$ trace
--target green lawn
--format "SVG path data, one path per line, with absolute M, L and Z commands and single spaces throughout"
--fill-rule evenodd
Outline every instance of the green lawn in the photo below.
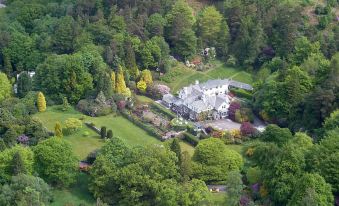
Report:
M 239 68 L 235 68 L 227 66 L 219 61 L 215 61 L 212 63 L 214 66 L 214 68 L 203 72 L 197 71 L 193 69 L 185 67 L 187 66 L 180 64 L 173 68 L 166 74 L 162 78 L 163 82 L 169 86 L 174 93 L 183 87 L 193 83 L 198 79 L 201 83 L 210 79 L 218 79 L 229 78 L 246 83 L 252 83 L 253 79 L 251 74 Z
M 91 194 L 88 190 L 88 175 L 83 173 L 79 173 L 78 179 L 75 185 L 70 188 L 66 189 L 58 190 L 53 190 L 53 202 L 49 205 L 54 206 L 59 206 L 72 205 L 77 206 L 81 204 L 81 205 L 88 206 L 94 206 L 95 204 L 95 200 Z
M 129 145 L 133 146 L 136 145 L 143 145 L 157 143 L 161 143 L 155 137 L 151 136 L 142 129 L 136 126 L 128 120 L 120 116 L 107 115 L 109 116 L 97 117 L 93 117 L 85 116 L 84 122 L 92 122 L 99 128 L 102 126 L 106 126 L 107 128 L 112 130 L 114 135 L 119 137 Z M 82 159 L 86 157 L 88 153 L 102 146 L 104 142 L 95 132 L 83 125 L 83 126 L 79 131 L 74 134 L 63 137 L 70 142 L 73 148 L 75 153 L 78 157 Z M 66 119 L 71 117 L 76 118 L 84 117 L 84 115 L 74 109 L 64 112 L 58 109 L 58 106 L 51 106 L 53 107 L 48 107 L 46 112 L 36 114 L 35 117 L 39 119 L 49 130 L 53 131 L 55 123 L 58 121 L 63 124 Z M 89 133 L 89 136 L 84 136 L 85 131 Z
M 210 205 L 217 206 L 226 206 L 226 193 L 222 192 L 220 193 L 211 193 L 211 202 L 212 204 Z

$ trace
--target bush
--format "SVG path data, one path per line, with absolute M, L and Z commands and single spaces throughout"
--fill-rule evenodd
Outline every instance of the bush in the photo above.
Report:
M 230 90 L 232 93 L 238 97 L 248 99 L 248 100 L 252 100 L 253 95 L 249 92 L 243 89 L 233 88 L 230 89 Z
M 162 140 L 162 135 L 153 127 L 144 123 L 138 119 L 138 117 L 133 116 L 135 115 L 130 114 L 125 111 L 122 111 L 121 114 L 126 118 L 136 125 L 137 126 L 143 129 L 149 134 L 153 136 L 154 136 L 160 140 Z
M 83 134 L 84 137 L 88 137 L 90 133 L 87 131 L 86 130 Z
M 103 126 L 102 128 L 101 126 L 100 135 L 103 140 L 104 138 L 105 140 L 106 136 L 108 136 L 108 134 L 106 130 L 107 130 L 105 126 Z
M 256 131 L 256 130 L 251 123 L 247 122 L 243 122 L 241 125 L 240 130 L 242 136 L 251 136 L 255 135 Z
M 109 139 L 113 138 L 113 134 L 112 130 L 108 130 L 107 135 L 108 140 Z
M 165 115 L 166 116 L 170 119 L 173 119 L 177 117 L 176 115 L 171 112 L 171 111 L 156 103 L 153 103 L 149 106 L 151 106 L 151 108 L 157 112 L 158 112 Z
M 75 132 L 82 127 L 82 122 L 79 120 L 75 118 L 68 118 L 65 122 L 65 133 L 67 134 L 71 134 Z
M 184 132 L 183 135 L 183 140 L 195 147 L 199 142 L 199 139 L 191 134 L 187 132 Z

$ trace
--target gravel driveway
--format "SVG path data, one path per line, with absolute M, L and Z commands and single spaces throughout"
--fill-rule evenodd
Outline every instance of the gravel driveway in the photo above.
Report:
M 240 129 L 241 124 L 231 121 L 233 120 L 227 119 L 223 119 L 219 120 L 215 120 L 209 121 L 198 122 L 201 124 L 205 126 L 206 127 L 210 126 L 216 129 L 221 130 L 227 130 Z

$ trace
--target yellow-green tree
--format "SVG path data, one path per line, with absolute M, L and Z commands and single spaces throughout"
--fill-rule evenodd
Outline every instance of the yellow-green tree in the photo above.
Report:
M 119 66 L 116 79 L 116 85 L 115 89 L 116 93 L 121 94 L 127 93 L 126 92 L 127 89 L 124 78 L 123 70 L 121 66 Z
M 142 92 L 145 92 L 147 88 L 147 85 L 145 81 L 141 80 L 137 83 L 137 89 Z
M 147 70 L 143 70 L 141 75 L 141 79 L 139 80 L 143 81 L 148 85 L 149 85 L 153 84 L 153 81 L 151 71 L 146 69 Z
M 62 128 L 61 123 L 60 122 L 56 122 L 54 129 L 55 129 L 55 136 L 59 137 L 63 137 Z
M 112 71 L 111 75 L 111 79 L 113 92 L 115 91 L 115 86 L 116 88 L 115 84 L 116 86 L 116 77 L 115 72 Z
M 41 112 L 47 111 L 46 110 L 46 102 L 44 94 L 41 92 L 39 92 L 38 95 L 37 103 L 38 107 L 38 111 Z

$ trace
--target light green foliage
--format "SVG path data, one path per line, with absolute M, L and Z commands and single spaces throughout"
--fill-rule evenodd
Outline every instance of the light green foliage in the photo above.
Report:
M 328 117 L 325 121 L 323 126 L 326 131 L 329 131 L 339 128 L 339 109 L 331 113 L 330 117 Z
M 145 43 L 142 47 L 140 51 L 140 54 L 142 62 L 143 67 L 147 69 L 151 68 L 155 68 L 159 65 L 158 64 L 161 57 L 161 50 L 157 43 L 155 42 L 151 39 L 146 42 Z
M 166 20 L 158 13 L 154 13 L 156 14 L 152 14 L 148 19 L 146 23 L 146 28 L 148 32 L 150 37 L 157 36 L 163 36 L 164 31 L 164 27 L 166 23 Z
M 323 206 L 332 205 L 334 202 L 334 198 L 332 193 L 330 184 L 326 183 L 324 179 L 324 178 L 317 174 L 313 174 L 307 173 L 302 176 L 302 177 L 297 183 L 292 196 L 287 205 L 290 206 L 305 206 L 303 205 L 312 206 Z
M 7 74 L 5 74 L 1 72 L 0 73 L 0 102 L 7 98 L 11 96 L 12 92 L 12 86 L 6 75 Z
M 100 154 L 97 158 L 91 171 L 91 175 L 94 180 L 91 185 L 91 189 L 97 197 L 109 204 L 128 205 L 132 204 L 155 205 L 180 205 L 181 202 L 185 202 L 185 205 L 197 205 L 208 197 L 208 191 L 206 186 L 201 180 L 193 180 L 182 185 L 178 183 L 179 173 L 178 174 L 177 158 L 175 154 L 166 148 L 155 145 L 147 147 L 140 147 L 128 148 L 120 139 L 113 137 L 104 145 Z
M 235 170 L 240 170 L 243 165 L 243 160 L 240 154 L 235 151 L 227 149 L 225 145 L 220 139 L 214 138 L 209 138 L 205 140 L 201 140 L 196 148 L 193 157 L 193 176 L 204 181 L 209 182 L 213 182 L 222 181 L 226 180 L 228 173 Z
M 246 175 L 246 177 L 249 183 L 252 184 L 258 183 L 260 179 L 261 173 L 260 169 L 257 167 L 251 167 L 249 168 L 248 169 Z
M 38 145 L 33 148 L 35 159 L 35 168 L 39 175 L 47 182 L 54 185 L 63 186 L 67 186 L 73 183 L 75 180 L 78 164 L 77 158 L 74 156 L 71 145 L 62 138 L 53 137 L 39 143 Z
M 221 14 L 216 9 L 214 6 L 209 6 L 204 9 L 198 19 L 198 23 L 199 32 L 201 33 L 200 36 L 205 44 L 205 46 L 215 46 L 219 37 L 222 28 L 223 18 Z
M 36 177 L 28 175 L 20 175 L 18 176 L 13 176 L 10 183 L 0 186 L 0 205 L 6 206 L 21 205 L 26 205 L 43 206 L 48 205 L 52 198 L 52 197 L 49 185 L 45 183 L 43 179 Z
M 20 145 L 16 145 L 16 146 L 4 150 L 4 151 L 0 152 L 0 180 L 3 181 L 8 181 L 13 174 L 14 176 L 13 167 L 13 158 L 17 152 L 18 153 L 19 153 L 21 157 L 23 165 L 21 166 L 25 168 L 27 174 L 32 174 L 33 171 L 34 155 L 30 148 L 21 146 Z
M 71 134 L 75 132 L 81 128 L 82 128 L 82 123 L 79 119 L 73 118 L 69 118 L 67 119 L 66 119 L 64 124 L 65 126 L 65 128 L 68 134 Z
M 339 173 L 338 175 L 339 167 L 339 129 L 336 129 L 329 132 L 323 140 L 319 144 L 314 146 L 307 157 L 308 166 L 311 170 L 320 174 L 326 181 L 326 182 L 331 184 L 333 192 L 339 192 Z
M 295 46 L 292 58 L 294 64 L 298 65 L 302 64 L 305 60 L 313 54 L 319 53 L 320 51 L 320 46 L 319 42 L 311 43 L 307 38 L 307 37 L 302 36 L 296 40 Z

